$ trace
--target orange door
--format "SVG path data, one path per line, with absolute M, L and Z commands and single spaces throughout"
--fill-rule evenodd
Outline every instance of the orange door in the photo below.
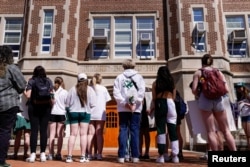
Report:
M 117 108 L 115 104 L 109 104 L 111 105 L 107 105 L 107 112 L 106 125 L 104 131 L 104 147 L 114 147 L 118 148 L 118 144 L 119 126 L 119 122 Z M 152 132 L 150 132 L 151 141 L 150 142 L 150 147 L 156 147 L 156 131 Z

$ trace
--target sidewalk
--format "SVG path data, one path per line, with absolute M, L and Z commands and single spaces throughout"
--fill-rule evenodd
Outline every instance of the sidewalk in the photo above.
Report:
M 73 158 L 74 162 L 70 163 L 65 163 L 65 158 L 67 154 L 66 150 L 62 151 L 63 157 L 63 161 L 52 161 L 40 162 L 39 155 L 37 155 L 37 157 L 36 162 L 32 163 L 29 163 L 22 160 L 22 156 L 20 155 L 17 160 L 15 160 L 7 159 L 7 163 L 11 164 L 12 167 L 77 167 L 81 165 L 83 165 L 87 167 L 110 167 L 131 166 L 147 167 L 158 166 L 179 167 L 207 167 L 207 161 L 203 160 L 200 160 L 199 157 L 204 154 L 200 152 L 196 152 L 185 150 L 183 150 L 184 159 L 180 161 L 180 163 L 179 164 L 175 164 L 171 162 L 168 162 L 163 164 L 159 164 L 155 162 L 156 158 L 158 154 L 156 149 L 152 148 L 150 151 L 150 160 L 142 160 L 138 163 L 126 162 L 122 164 L 117 163 L 117 149 L 113 148 L 104 148 L 103 153 L 103 161 L 93 160 L 87 163 L 80 163 L 79 161 L 80 155 L 80 151 L 76 149 L 73 153 Z

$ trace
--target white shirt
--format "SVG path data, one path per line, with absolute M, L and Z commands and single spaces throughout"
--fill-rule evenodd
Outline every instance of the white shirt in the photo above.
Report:
M 65 115 L 66 111 L 65 109 L 66 99 L 68 94 L 67 90 L 66 90 L 61 87 L 59 87 L 54 93 L 55 102 L 53 106 L 51 114 L 54 115 Z
M 110 94 L 109 93 L 106 87 L 103 86 L 99 84 L 96 84 L 94 88 L 94 89 L 96 93 L 97 106 L 96 107 L 92 109 L 91 116 L 91 120 L 106 120 L 106 103 L 111 100 Z
M 66 106 L 69 107 L 69 112 L 84 112 L 91 113 L 91 108 L 97 107 L 96 106 L 96 94 L 94 90 L 89 86 L 88 85 L 87 92 L 87 105 L 83 107 L 82 106 L 78 95 L 77 94 L 76 87 L 74 86 L 69 90 L 66 102 Z

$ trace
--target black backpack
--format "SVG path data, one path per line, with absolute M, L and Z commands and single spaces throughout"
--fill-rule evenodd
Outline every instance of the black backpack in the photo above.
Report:
M 50 91 L 51 91 L 49 79 L 48 81 L 48 78 L 36 78 L 34 79 L 35 83 L 34 86 L 32 90 L 33 92 L 34 90 L 33 97 L 33 103 L 36 104 L 49 104 L 51 101 L 51 95 Z

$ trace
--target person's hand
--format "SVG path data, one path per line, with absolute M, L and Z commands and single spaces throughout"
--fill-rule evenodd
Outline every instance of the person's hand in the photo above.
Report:
M 134 112 L 136 108 L 136 104 L 126 103 L 125 107 L 132 111 L 133 112 Z

